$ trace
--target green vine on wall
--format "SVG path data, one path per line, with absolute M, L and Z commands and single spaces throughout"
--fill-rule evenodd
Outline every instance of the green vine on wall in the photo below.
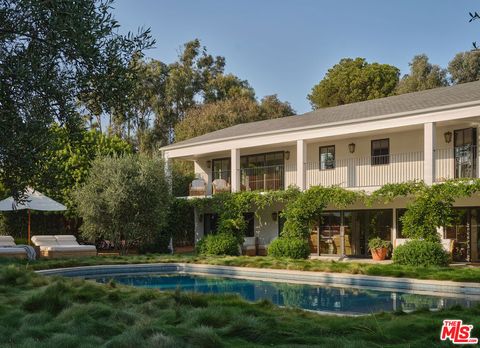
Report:
M 480 191 L 480 179 L 454 179 L 430 186 L 421 181 L 417 181 L 394 184 L 386 184 L 369 195 L 362 191 L 353 191 L 335 186 L 329 187 L 315 186 L 301 192 L 296 188 L 290 188 L 283 191 L 223 193 L 206 198 L 193 199 L 189 201 L 201 213 L 209 212 L 219 213 L 219 232 L 226 232 L 233 233 L 238 236 L 239 240 L 243 239 L 246 224 L 242 214 L 253 211 L 259 219 L 260 212 L 271 205 L 281 203 L 285 205 L 282 215 L 286 220 L 281 236 L 285 238 L 296 238 L 305 240 L 309 237 L 311 220 L 318 217 L 326 207 L 344 208 L 356 202 L 362 202 L 368 206 L 378 203 L 388 204 L 398 197 L 407 197 L 410 201 L 407 205 L 407 210 L 402 219 L 405 236 L 409 238 L 439 241 L 439 236 L 437 232 L 438 227 L 453 225 L 455 217 L 453 206 L 456 199 L 469 197 Z

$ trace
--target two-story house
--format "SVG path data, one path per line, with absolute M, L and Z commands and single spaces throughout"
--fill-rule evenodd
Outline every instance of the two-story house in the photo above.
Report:
M 480 121 L 480 82 L 469 83 L 317 110 L 301 115 L 237 125 L 161 148 L 166 159 L 178 158 L 194 162 L 195 172 L 198 178 L 196 184 L 204 182 L 204 196 L 212 195 L 216 183 L 232 192 L 244 190 L 282 190 L 292 184 L 303 190 L 315 185 L 329 186 L 338 185 L 348 189 L 371 191 L 385 184 L 419 180 L 432 184 L 451 178 L 479 178 L 479 170 L 477 146 Z M 397 199 L 391 204 L 366 207 L 359 204 L 340 210 L 333 209 L 326 211 L 311 232 L 310 241 L 312 255 L 335 255 L 366 256 L 368 238 L 373 232 L 396 245 L 397 239 L 402 238 L 401 218 L 407 203 L 405 199 Z M 480 247 L 480 197 L 473 197 L 456 202 L 460 218 L 455 226 L 442 229 L 443 238 L 455 240 L 455 259 L 479 261 Z M 268 208 L 258 220 L 251 213 L 246 217 L 249 222 L 247 237 L 255 237 L 261 251 L 279 234 L 283 222 L 279 214 L 281 206 Z M 215 214 L 196 214 L 196 240 L 215 230 L 216 218 Z

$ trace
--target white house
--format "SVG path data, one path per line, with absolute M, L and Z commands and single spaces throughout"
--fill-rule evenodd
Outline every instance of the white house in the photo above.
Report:
M 205 184 L 205 192 L 199 192 L 207 196 L 213 194 L 215 178 L 217 184 L 227 183 L 230 191 L 253 190 L 280 190 L 294 184 L 303 190 L 315 185 L 339 185 L 348 189 L 371 191 L 385 184 L 423 179 L 428 185 L 451 178 L 479 177 L 477 145 L 480 121 L 480 81 L 464 84 L 317 110 L 302 115 L 237 125 L 161 148 L 167 160 L 177 158 L 193 161 L 197 177 L 204 180 L 193 184 Z M 368 252 L 367 242 L 372 229 L 396 245 L 403 234 L 399 218 L 403 213 L 407 202 L 398 198 L 394 203 L 367 208 L 360 205 L 341 210 L 325 211 L 322 218 L 311 232 L 310 242 L 312 254 L 366 256 Z M 454 256 L 456 260 L 479 261 L 480 196 L 456 202 L 461 216 L 459 223 L 442 231 L 443 238 L 455 240 Z M 278 213 L 283 208 L 277 205 L 264 212 L 258 221 L 252 214 L 245 217 L 250 221 L 247 237 L 255 237 L 260 253 L 278 234 L 283 222 Z M 216 217 L 213 213 L 196 217 L 196 234 L 198 239 L 215 229 Z

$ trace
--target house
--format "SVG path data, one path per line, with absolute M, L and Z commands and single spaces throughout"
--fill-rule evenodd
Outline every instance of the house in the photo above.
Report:
M 237 125 L 161 148 L 167 161 L 175 158 L 193 161 L 202 195 L 212 195 L 216 179 L 233 192 L 244 190 L 282 190 L 293 184 L 303 190 L 315 185 L 329 186 L 336 185 L 353 190 L 373 191 L 385 184 L 421 180 L 430 185 L 452 178 L 479 178 L 479 169 L 477 148 L 480 120 L 480 81 L 317 110 L 301 115 Z M 405 211 L 407 199 L 398 199 L 389 204 L 366 207 L 360 204 L 340 210 L 333 208 L 326 211 L 311 232 L 310 243 L 312 255 L 331 255 L 368 256 L 367 244 L 370 234 L 375 233 L 397 245 L 403 240 L 400 218 Z M 478 196 L 456 201 L 460 218 L 455 226 L 441 229 L 442 239 L 455 241 L 454 256 L 456 260 L 478 261 L 480 252 L 480 200 Z M 281 206 L 275 206 L 263 211 L 261 220 L 248 213 L 246 217 L 249 223 L 247 240 L 254 240 L 260 253 L 277 236 L 282 227 Z M 196 215 L 196 240 L 215 230 L 216 218 L 214 214 Z

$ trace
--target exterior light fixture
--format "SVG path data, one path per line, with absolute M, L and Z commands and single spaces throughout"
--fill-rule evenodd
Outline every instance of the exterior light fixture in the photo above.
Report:
M 348 146 L 349 152 L 353 154 L 355 151 L 356 144 L 354 143 L 350 143 Z
M 211 160 L 207 160 L 206 162 L 207 166 L 207 168 L 211 168 L 211 165 L 212 161 Z
M 278 213 L 276 212 L 272 212 L 272 219 L 273 221 L 277 221 L 278 217 Z
M 290 159 L 290 151 L 285 151 L 285 159 L 288 160 Z
M 449 131 L 444 133 L 444 138 L 446 143 L 450 143 L 452 139 L 452 132 Z

